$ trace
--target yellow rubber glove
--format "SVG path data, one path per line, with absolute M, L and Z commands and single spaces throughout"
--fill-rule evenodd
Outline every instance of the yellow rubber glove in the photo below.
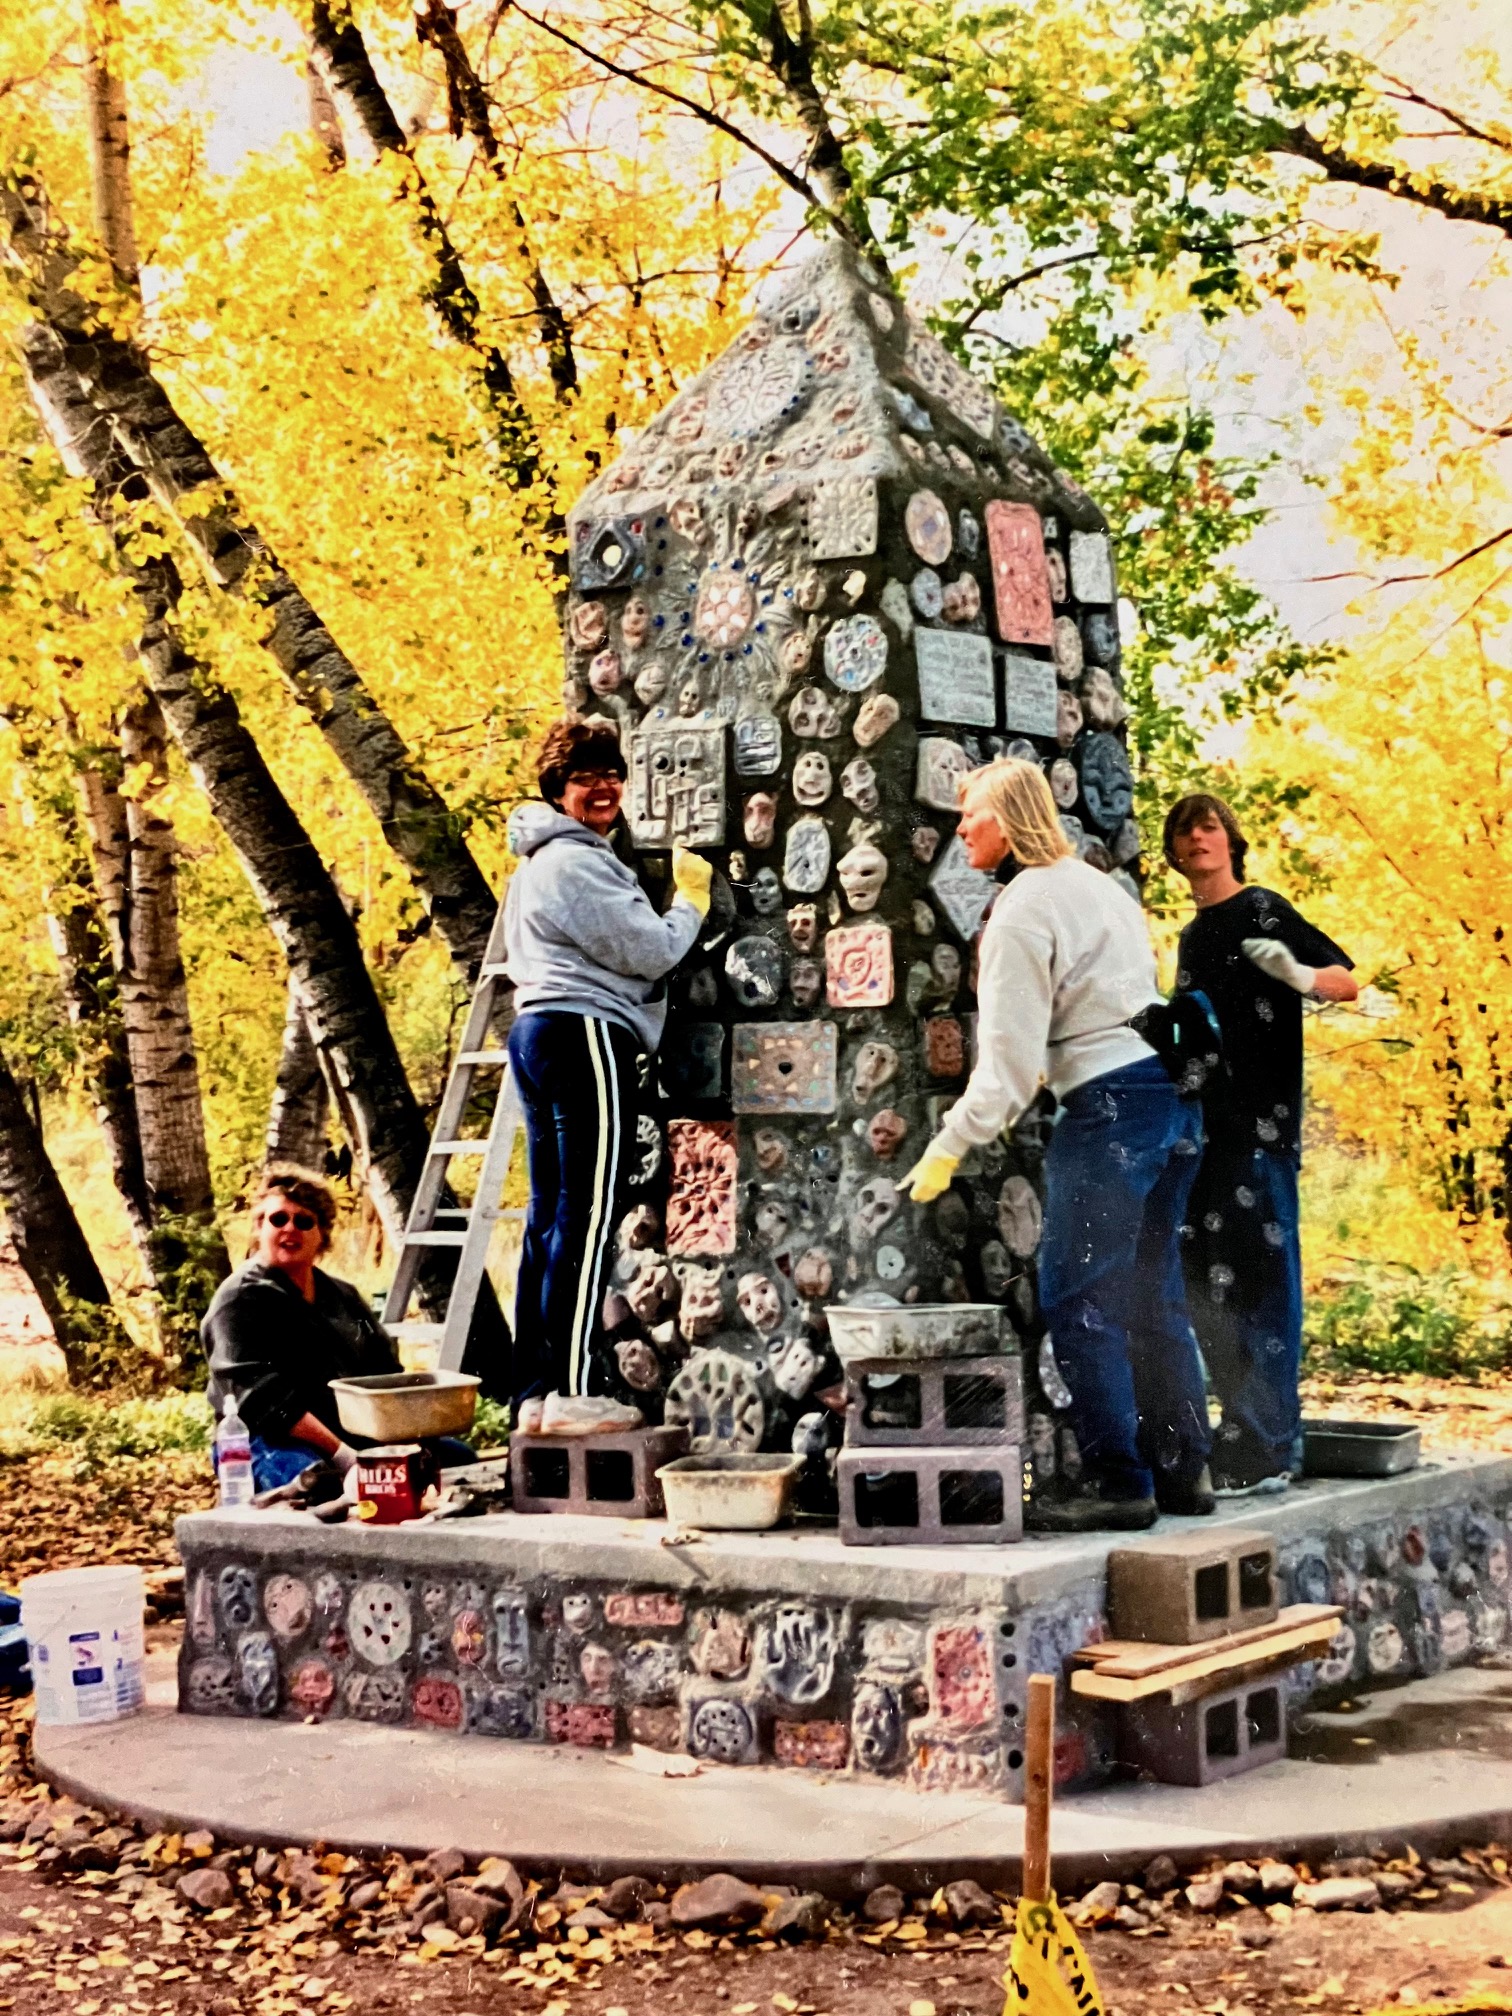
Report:
M 916 1165 L 899 1179 L 898 1188 L 911 1196 L 917 1204 L 926 1204 L 938 1198 L 949 1188 L 961 1159 L 932 1143 Z
M 675 846 L 672 857 L 672 875 L 676 895 L 691 904 L 702 918 L 708 915 L 711 899 L 712 864 L 692 851 Z

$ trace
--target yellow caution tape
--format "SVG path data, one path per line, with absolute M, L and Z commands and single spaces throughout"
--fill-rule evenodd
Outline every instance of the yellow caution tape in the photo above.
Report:
M 1004 1984 L 1007 1991 L 1004 2016 L 1104 2016 L 1104 2005 L 1092 1969 L 1071 1925 L 1054 1897 L 1046 1902 L 1019 1901 L 1008 1969 Z

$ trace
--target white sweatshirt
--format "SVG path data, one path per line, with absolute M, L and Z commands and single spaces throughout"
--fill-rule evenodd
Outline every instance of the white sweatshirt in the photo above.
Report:
M 1087 1082 L 1154 1054 L 1127 1025 L 1128 1018 L 1159 998 L 1153 954 L 1142 911 L 1109 876 L 1072 856 L 1049 867 L 1022 869 L 998 896 L 983 932 L 979 951 L 977 1060 L 964 1094 L 947 1115 L 936 1145 L 957 1156 L 992 1139 L 1026 1110 L 1043 1080 L 1060 1099 Z

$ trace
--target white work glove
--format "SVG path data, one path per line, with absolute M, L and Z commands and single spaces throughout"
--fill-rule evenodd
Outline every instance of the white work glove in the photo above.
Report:
M 1275 938 L 1253 937 L 1242 941 L 1241 949 L 1246 957 L 1270 977 L 1305 997 L 1313 995 L 1317 978 L 1317 969 L 1301 964 L 1285 945 Z

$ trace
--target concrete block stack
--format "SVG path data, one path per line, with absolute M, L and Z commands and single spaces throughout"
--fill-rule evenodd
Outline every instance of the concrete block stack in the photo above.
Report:
M 831 1332 L 845 1362 L 848 1394 L 845 1435 L 837 1470 L 842 1542 L 852 1545 L 997 1544 L 1022 1538 L 1024 1406 L 1021 1360 L 1016 1352 L 1003 1352 L 1000 1311 L 985 1305 L 916 1306 L 910 1309 L 830 1310 Z

